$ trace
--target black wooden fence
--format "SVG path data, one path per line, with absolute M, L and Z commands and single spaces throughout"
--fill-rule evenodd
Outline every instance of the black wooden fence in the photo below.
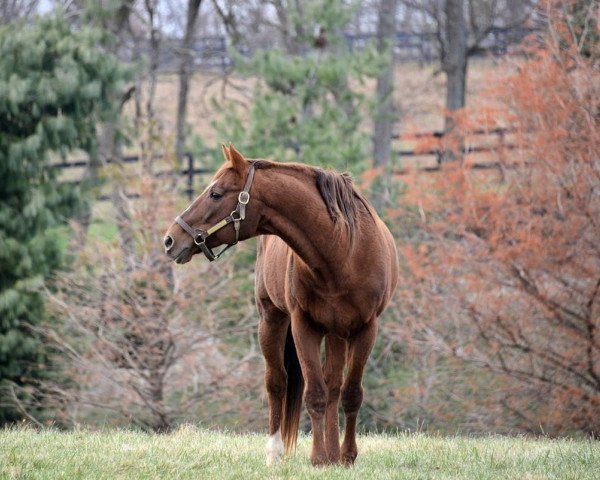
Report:
M 474 129 L 463 134 L 462 149 L 461 155 L 493 153 L 498 153 L 502 155 L 505 151 L 520 148 L 510 140 L 510 135 L 516 131 L 511 128 L 495 128 L 493 129 Z M 424 166 L 420 166 L 416 169 L 421 172 L 436 172 L 441 170 L 441 166 L 447 151 L 444 147 L 442 140 L 445 135 L 445 131 L 428 131 L 411 134 L 393 135 L 394 139 L 409 142 L 417 142 L 423 139 L 434 139 L 440 141 L 438 145 L 432 148 L 424 150 L 412 148 L 395 149 L 394 154 L 399 158 L 430 157 L 436 160 Z M 505 168 L 504 164 L 499 160 L 492 161 L 488 159 L 470 163 L 470 168 L 477 169 L 492 169 Z M 398 175 L 404 175 L 413 169 L 404 167 L 396 169 L 394 173 Z
M 397 62 L 412 61 L 427 63 L 437 60 L 439 56 L 439 43 L 435 33 L 397 32 L 395 36 L 394 53 Z M 224 70 L 230 67 L 233 61 L 229 54 L 226 36 L 214 35 L 197 38 L 193 44 L 193 65 L 194 69 Z M 534 30 L 522 27 L 512 27 L 510 28 L 492 28 L 480 43 L 479 54 L 504 55 L 508 50 L 510 45 L 520 42 L 525 36 Z M 173 71 L 177 69 L 177 53 L 180 48 L 180 39 L 167 39 L 162 42 L 159 58 L 159 66 L 162 70 Z M 376 33 L 345 33 L 344 38 L 348 49 L 352 52 L 360 49 L 376 39 Z M 247 47 L 240 47 L 242 55 L 250 55 L 251 49 Z
M 194 197 L 195 191 L 195 176 L 201 175 L 215 174 L 215 168 L 198 167 L 197 160 L 192 153 L 186 153 L 184 160 L 185 167 L 177 171 L 160 171 L 155 174 L 157 177 L 174 174 L 186 177 L 186 184 L 185 193 L 190 200 Z M 88 160 L 80 159 L 79 160 L 65 161 L 57 163 L 53 163 L 52 167 L 62 170 L 76 168 L 86 168 L 89 164 Z M 135 163 L 140 161 L 140 155 L 125 155 L 119 161 L 119 163 Z M 102 194 L 97 197 L 98 200 L 103 201 L 109 200 L 110 196 Z M 115 160 L 108 159 L 105 164 L 114 164 Z M 136 198 L 139 195 L 132 193 L 127 195 L 132 198 Z M 76 184 L 81 183 L 81 179 L 69 181 Z
M 467 132 L 465 136 L 476 140 L 464 143 L 463 154 L 468 154 L 501 152 L 518 147 L 506 139 L 515 131 L 508 128 L 496 128 L 494 129 L 478 129 Z M 192 200 L 196 194 L 195 181 L 195 176 L 204 176 L 216 173 L 214 168 L 199 166 L 200 158 L 194 157 L 192 153 L 187 153 L 183 161 L 184 167 L 175 171 L 166 170 L 156 173 L 157 176 L 178 175 L 185 177 L 186 187 L 184 191 L 188 199 Z M 392 150 L 394 154 L 398 158 L 410 160 L 416 157 L 429 157 L 433 160 L 425 165 L 418 165 L 417 170 L 424 173 L 440 171 L 443 158 L 446 153 L 441 143 L 439 147 L 423 150 L 412 148 L 404 148 Z M 444 135 L 443 131 L 429 131 L 412 134 L 394 135 L 394 139 L 409 142 L 430 138 L 441 140 Z M 83 168 L 87 167 L 89 161 L 81 159 L 82 160 L 65 161 L 53 164 L 54 168 L 62 169 Z M 478 169 L 496 169 L 505 167 L 497 161 L 481 161 L 471 163 L 471 168 Z M 136 155 L 129 155 L 122 157 L 121 162 L 126 164 L 140 161 L 140 157 Z M 394 170 L 394 174 L 402 176 L 414 170 L 405 166 Z M 96 198 L 100 201 L 110 200 L 110 195 L 101 194 Z M 130 192 L 129 197 L 135 198 L 139 195 Z M 74 180 L 73 183 L 79 183 L 81 180 Z M 109 159 L 107 163 L 115 163 Z

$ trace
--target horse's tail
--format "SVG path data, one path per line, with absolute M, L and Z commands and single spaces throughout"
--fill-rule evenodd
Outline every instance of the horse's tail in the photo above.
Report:
M 283 414 L 281 426 L 281 431 L 286 453 L 290 453 L 294 451 L 296 447 L 299 425 L 300 415 L 302 407 L 302 398 L 304 386 L 304 381 L 293 338 L 290 325 L 288 328 L 284 351 L 284 364 L 287 375 L 287 385 L 286 392 L 283 403 Z

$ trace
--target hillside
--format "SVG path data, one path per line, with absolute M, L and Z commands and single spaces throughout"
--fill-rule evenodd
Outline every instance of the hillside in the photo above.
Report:
M 152 435 L 127 431 L 108 431 L 97 433 L 82 431 L 67 433 L 52 431 L 37 433 L 32 430 L 6 430 L 0 433 L 0 479 L 32 478 L 45 479 L 188 478 L 242 478 L 246 479 L 277 478 L 362 479 L 371 478 L 418 479 L 422 478 L 485 479 L 543 479 L 547 478 L 582 479 L 595 479 L 600 468 L 600 443 L 586 440 L 557 440 L 494 436 L 479 438 L 457 437 L 432 437 L 419 434 L 400 434 L 396 436 L 371 435 L 358 438 L 359 454 L 355 468 L 332 467 L 322 470 L 313 469 L 308 460 L 310 438 L 302 435 L 297 454 L 279 466 L 269 469 L 264 462 L 265 435 L 235 435 L 200 429 L 187 426 L 169 435 Z

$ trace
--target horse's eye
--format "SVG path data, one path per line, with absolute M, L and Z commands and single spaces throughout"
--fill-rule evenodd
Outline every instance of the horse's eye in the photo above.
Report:
M 215 191 L 211 191 L 210 196 L 210 198 L 215 199 L 220 199 L 222 196 L 223 195 Z

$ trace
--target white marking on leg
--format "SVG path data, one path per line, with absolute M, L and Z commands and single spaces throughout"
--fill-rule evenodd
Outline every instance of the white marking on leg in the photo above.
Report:
M 284 446 L 279 428 L 276 433 L 270 436 L 267 442 L 266 447 L 267 461 L 266 459 L 267 466 L 275 465 L 280 462 L 283 456 L 284 452 Z

